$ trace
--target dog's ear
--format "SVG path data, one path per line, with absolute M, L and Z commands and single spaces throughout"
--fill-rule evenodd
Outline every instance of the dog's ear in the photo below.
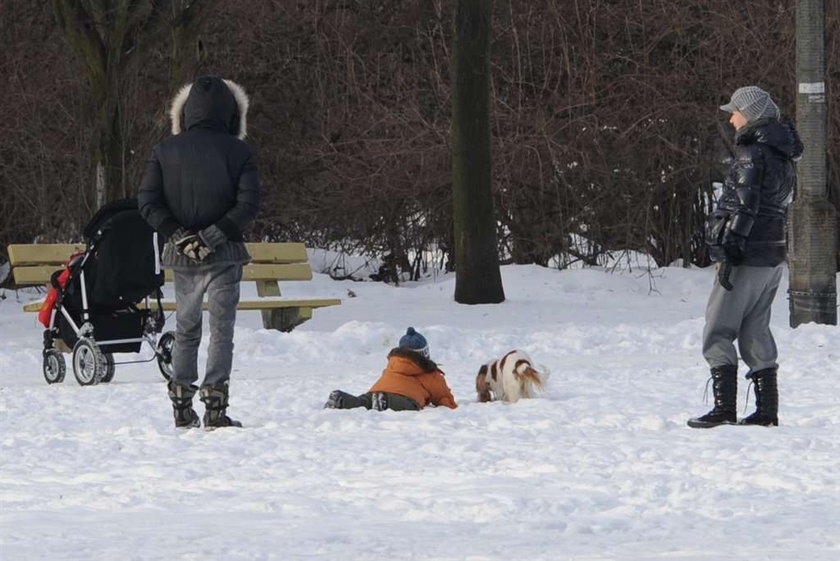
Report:
M 476 377 L 476 389 L 478 396 L 478 401 L 482 403 L 492 401 L 492 397 L 486 380 L 488 368 L 487 365 L 482 365 Z

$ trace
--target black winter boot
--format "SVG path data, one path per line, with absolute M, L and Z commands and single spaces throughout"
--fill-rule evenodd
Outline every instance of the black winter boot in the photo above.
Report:
M 715 407 L 705 415 L 690 419 L 687 423 L 690 428 L 710 428 L 725 424 L 735 424 L 737 419 L 736 413 L 737 391 L 737 366 L 722 366 L 711 369 L 711 379 L 713 383 L 713 390 Z
M 340 390 L 335 390 L 330 393 L 327 403 L 326 401 L 324 408 L 341 409 L 349 409 L 363 407 L 370 409 L 370 404 L 363 399 L 363 396 L 356 396 Z
M 200 399 L 205 405 L 205 412 L 203 420 L 205 429 L 212 430 L 216 428 L 229 427 L 242 427 L 241 422 L 232 419 L 226 415 L 226 410 L 228 406 L 229 392 L 229 388 L 227 384 L 220 386 L 203 386 L 200 390 Z
M 201 423 L 197 414 L 192 407 L 192 400 L 198 388 L 192 385 L 188 386 L 184 386 L 176 383 L 170 380 L 168 384 L 168 394 L 172 402 L 176 428 L 193 428 L 200 427 Z
M 741 420 L 738 424 L 743 425 L 778 426 L 778 399 L 777 376 L 777 369 L 766 369 L 747 374 L 746 378 L 753 380 L 756 405 L 756 412 Z

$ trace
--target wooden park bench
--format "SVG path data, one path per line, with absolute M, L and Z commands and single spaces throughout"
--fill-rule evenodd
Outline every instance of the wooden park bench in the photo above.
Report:
M 253 260 L 243 268 L 243 281 L 255 281 L 259 299 L 252 300 L 240 300 L 238 310 L 261 310 L 264 328 L 288 331 L 312 318 L 313 309 L 341 304 L 341 300 L 333 298 L 317 299 L 281 299 L 279 281 L 305 281 L 313 279 L 304 243 L 246 243 Z M 18 286 L 48 285 L 53 272 L 62 268 L 73 253 L 84 251 L 84 244 L 13 244 L 8 246 L 9 262 L 11 266 L 14 284 Z M 43 302 L 34 302 L 24 306 L 24 311 L 37 312 Z M 165 311 L 175 311 L 175 301 L 164 300 L 162 304 Z M 165 274 L 167 282 L 173 281 L 171 271 L 166 269 Z

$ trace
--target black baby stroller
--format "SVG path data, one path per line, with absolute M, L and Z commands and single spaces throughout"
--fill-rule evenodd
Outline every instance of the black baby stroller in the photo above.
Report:
M 85 229 L 86 251 L 72 257 L 66 269 L 52 274 L 52 289 L 42 309 L 42 320 L 47 327 L 44 333 L 43 373 L 48 384 L 63 382 L 66 370 L 63 352 L 72 352 L 73 372 L 80 386 L 112 381 L 115 369 L 114 353 L 138 353 L 144 341 L 155 351 L 152 358 L 133 362 L 146 362 L 157 359 L 161 373 L 167 380 L 171 375 L 171 351 L 175 336 L 170 331 L 161 335 L 165 319 L 160 299 L 164 276 L 159 262 L 160 246 L 157 234 L 140 215 L 136 199 L 123 199 L 103 206 L 95 215 Z

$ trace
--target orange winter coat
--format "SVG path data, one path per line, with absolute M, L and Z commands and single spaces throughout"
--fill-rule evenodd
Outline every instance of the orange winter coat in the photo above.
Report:
M 378 381 L 370 388 L 369 393 L 384 392 L 397 394 L 413 399 L 421 408 L 430 403 L 440 406 L 444 406 L 454 409 L 457 405 L 443 374 L 434 362 L 411 350 L 400 348 L 395 348 L 388 354 L 388 364 Z

